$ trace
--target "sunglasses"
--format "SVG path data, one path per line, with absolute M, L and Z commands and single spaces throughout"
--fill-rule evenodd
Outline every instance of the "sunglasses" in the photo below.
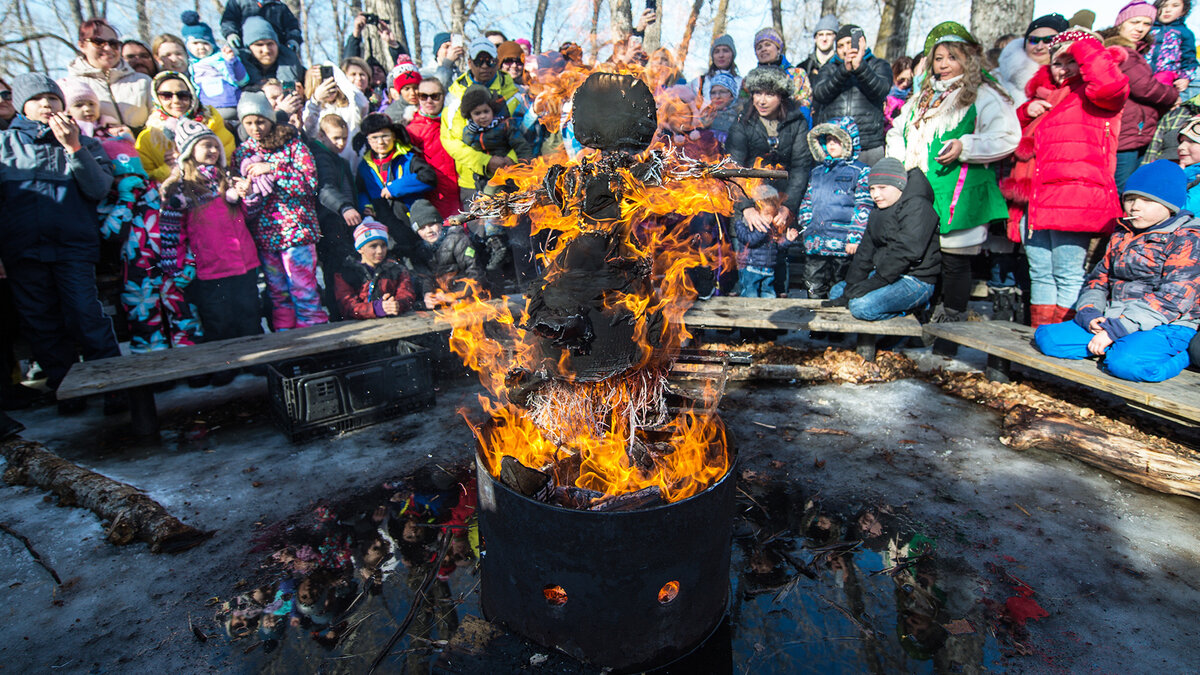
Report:
M 431 100 L 435 101 L 440 100 L 444 97 L 442 93 L 429 93 L 419 92 L 418 95 L 419 100 Z
M 509 58 L 511 59 L 506 59 L 500 64 L 505 67 L 514 65 L 523 66 L 523 61 L 519 59 L 513 58 Z
M 476 57 L 473 61 L 474 64 L 479 67 L 490 67 L 496 65 L 496 59 L 485 53 Z
M 1026 38 L 1027 42 L 1032 45 L 1043 44 L 1048 45 L 1052 43 L 1056 35 L 1049 35 L 1047 36 L 1031 36 Z
M 111 40 L 106 40 L 101 38 L 89 37 L 84 40 L 98 47 L 107 47 L 118 51 L 122 45 L 120 41 L 115 39 Z
M 193 99 L 191 93 L 184 91 L 159 91 L 157 94 L 158 98 L 166 100 L 183 100 L 185 101 Z
M 11 101 L 13 97 L 12 96 L 12 92 L 9 90 L 0 91 L 0 101 Z

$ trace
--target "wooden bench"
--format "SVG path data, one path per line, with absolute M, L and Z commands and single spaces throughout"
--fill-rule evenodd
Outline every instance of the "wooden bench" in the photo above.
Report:
M 877 336 L 923 337 L 923 330 L 919 321 L 911 315 L 880 321 L 863 321 L 854 318 L 845 307 L 822 308 L 818 299 L 718 297 L 696 303 L 685 317 L 685 323 L 690 327 L 730 329 L 728 328 L 751 328 L 813 331 L 857 334 L 857 352 L 869 361 L 875 359 Z
M 1133 382 L 1111 376 L 1101 370 L 1096 359 L 1076 360 L 1062 359 L 1044 355 L 1032 345 L 1034 328 L 1014 323 L 995 321 L 928 324 L 925 329 L 929 334 L 988 354 L 986 373 L 989 379 L 1008 382 L 1012 362 L 1117 396 L 1136 408 L 1192 426 L 1200 424 L 1200 373 L 1188 370 L 1165 382 L 1157 383 Z

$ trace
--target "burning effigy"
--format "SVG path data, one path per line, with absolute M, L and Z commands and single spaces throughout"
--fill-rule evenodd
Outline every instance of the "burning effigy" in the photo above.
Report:
M 655 142 L 660 119 L 654 96 L 641 79 L 621 73 L 592 73 L 573 93 L 574 136 L 594 152 L 570 163 L 537 162 L 500 171 L 492 183 L 504 186 L 496 195 L 478 197 L 467 215 L 514 223 L 520 215 L 531 218 L 533 235 L 545 234 L 553 244 L 539 253 L 542 273 L 519 314 L 507 305 L 473 297 L 453 306 L 451 348 L 477 373 L 490 395 L 479 399 L 491 421 L 475 429 L 488 472 L 510 484 L 520 481 L 526 494 L 563 507 L 605 509 L 617 505 L 673 503 L 697 494 L 724 476 L 731 466 L 723 427 L 715 412 L 715 394 L 688 401 L 671 393 L 667 378 L 681 345 L 690 337 L 682 318 L 697 296 L 695 280 L 734 260 L 727 241 L 695 234 L 689 224 L 699 214 L 730 214 L 738 188 L 727 182 L 741 171 L 727 160 L 694 160 L 673 146 Z

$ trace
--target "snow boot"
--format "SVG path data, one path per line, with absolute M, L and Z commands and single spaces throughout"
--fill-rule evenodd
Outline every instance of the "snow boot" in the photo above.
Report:
M 1016 289 L 1012 287 L 989 288 L 989 299 L 992 304 L 992 314 L 991 319 L 997 321 L 1015 321 L 1015 299 L 1017 295 Z

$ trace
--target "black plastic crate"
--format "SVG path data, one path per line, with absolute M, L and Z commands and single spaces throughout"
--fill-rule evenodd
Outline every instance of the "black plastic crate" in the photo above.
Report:
M 276 363 L 268 366 L 268 386 L 272 401 L 272 414 L 278 426 L 293 442 L 358 429 L 412 411 L 427 407 L 435 403 L 429 351 L 407 341 L 399 341 L 349 349 Z

